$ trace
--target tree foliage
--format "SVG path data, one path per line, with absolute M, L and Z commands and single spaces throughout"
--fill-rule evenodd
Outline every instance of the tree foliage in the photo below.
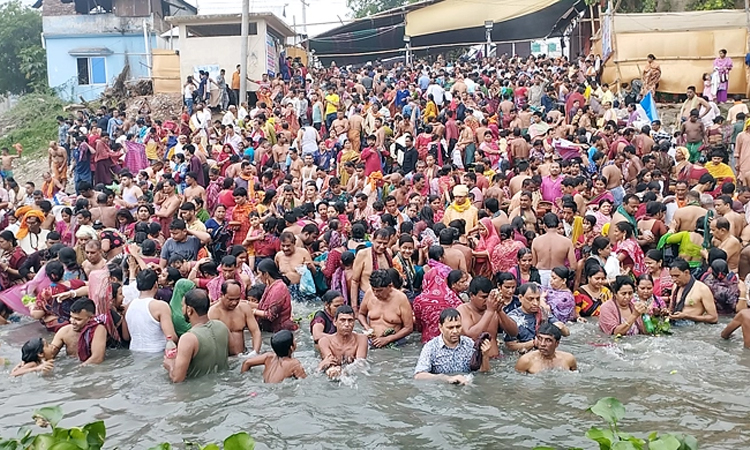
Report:
M 0 79 L 0 94 L 5 93 L 20 94 L 39 89 L 45 88 L 47 84 L 46 63 L 46 53 L 41 44 L 42 22 L 41 14 L 37 11 L 21 4 L 20 0 L 15 0 L 0 5 L 0 61 L 0 66 L 5 71 Z
M 347 0 L 347 7 L 353 11 L 355 19 L 369 16 L 381 12 L 415 2 L 416 0 Z

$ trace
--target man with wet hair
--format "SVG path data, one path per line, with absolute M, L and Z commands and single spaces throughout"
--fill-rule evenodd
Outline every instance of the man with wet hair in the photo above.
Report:
M 565 237 L 558 232 L 560 222 L 558 217 L 553 213 L 546 213 L 543 218 L 545 233 L 533 240 L 531 248 L 532 252 L 532 264 L 539 270 L 542 286 L 549 286 L 549 282 L 552 268 L 559 266 L 575 267 L 577 261 L 573 244 L 571 240 Z
M 466 375 L 477 368 L 471 362 L 477 356 L 474 340 L 462 334 L 462 322 L 461 315 L 457 309 L 447 308 L 441 312 L 439 319 L 439 326 L 441 334 L 432 339 L 423 346 L 415 370 L 414 378 L 418 380 L 438 380 L 453 384 L 467 385 L 469 381 Z M 481 363 L 478 370 L 484 372 L 489 371 L 490 349 L 491 345 L 489 340 L 483 340 L 481 347 Z
M 718 316 L 713 294 L 707 285 L 693 277 L 690 267 L 687 261 L 681 258 L 676 258 L 672 263 L 669 270 L 670 275 L 674 284 L 673 295 L 669 307 L 671 312 L 669 316 L 674 326 L 685 325 L 697 322 L 718 323 Z
M 208 314 L 210 303 L 208 296 L 205 291 L 198 289 L 192 289 L 185 294 L 182 304 L 182 311 L 186 321 L 190 323 L 191 329 L 180 337 L 175 357 L 165 354 L 163 365 L 167 371 L 172 382 L 179 383 L 188 378 L 194 378 L 228 369 L 229 336 L 230 332 L 226 325 L 218 320 L 210 320 Z
M 384 347 L 392 343 L 396 345 L 402 345 L 406 343 L 406 337 L 410 335 L 413 330 L 413 310 L 405 294 L 393 286 L 393 279 L 389 270 L 381 269 L 372 272 L 370 279 L 370 287 L 365 294 L 359 310 L 358 318 L 361 325 L 367 330 L 370 337 L 370 344 L 377 348 Z
M 496 357 L 499 353 L 497 334 L 502 331 L 511 336 L 516 336 L 518 332 L 518 326 L 503 310 L 499 295 L 491 281 L 485 277 L 480 276 L 471 280 L 469 287 L 469 302 L 462 304 L 457 308 L 461 315 L 462 333 L 472 339 L 477 339 L 484 333 L 488 333 L 490 345 L 488 351 L 489 357 Z
M 261 331 L 255 318 L 251 305 L 246 301 L 241 300 L 242 286 L 236 279 L 226 279 L 221 286 L 221 295 L 218 302 L 214 303 L 210 308 L 208 314 L 208 319 L 222 321 L 229 330 L 229 355 L 233 356 L 246 351 L 244 335 L 244 329 L 247 328 L 251 335 L 253 351 L 257 354 L 260 352 L 262 341 Z
M 355 311 L 348 305 L 342 305 L 335 310 L 334 322 L 337 331 L 333 334 L 323 336 L 318 343 L 322 360 L 318 367 L 320 371 L 324 370 L 330 378 L 340 377 L 343 366 L 350 364 L 359 359 L 367 358 L 368 348 L 367 337 L 353 332 L 356 321 Z
M 104 361 L 107 339 L 107 331 L 104 325 L 96 318 L 96 308 L 94 302 L 86 297 L 81 297 L 70 306 L 70 323 L 61 328 L 55 335 L 52 341 L 45 349 L 45 359 L 54 359 L 64 345 L 69 356 L 77 356 L 83 365 L 100 363 Z
M 356 253 L 350 289 L 351 298 L 353 303 L 353 307 L 356 311 L 361 300 L 364 301 L 365 294 L 369 291 L 371 284 L 370 280 L 371 274 L 378 270 L 393 267 L 393 262 L 391 254 L 387 247 L 390 239 L 390 236 L 387 230 L 381 228 L 375 232 L 372 241 L 372 246 L 358 251 Z
M 514 336 L 506 334 L 504 340 L 508 349 L 512 351 L 526 352 L 531 350 L 535 347 L 539 315 L 541 314 L 541 323 L 549 323 L 559 328 L 563 336 L 568 336 L 570 333 L 568 328 L 561 322 L 541 308 L 541 288 L 535 283 L 525 283 L 518 287 L 518 293 L 521 306 L 508 313 L 509 318 L 517 324 L 518 328 L 518 334 Z
M 521 356 L 516 363 L 515 369 L 519 372 L 533 374 L 543 371 L 552 369 L 577 370 L 577 363 L 575 358 L 572 354 L 565 352 L 557 351 L 562 334 L 558 327 L 547 322 L 540 325 L 535 338 L 535 345 L 536 349 Z

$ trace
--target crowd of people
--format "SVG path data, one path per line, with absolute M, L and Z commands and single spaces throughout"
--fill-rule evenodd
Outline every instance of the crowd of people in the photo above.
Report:
M 716 103 L 689 87 L 675 127 L 646 122 L 636 109 L 637 94 L 600 82 L 600 60 L 591 54 L 572 60 L 540 56 L 425 62 L 412 65 L 307 68 L 290 60 L 282 74 L 257 80 L 257 102 L 248 106 L 233 89 L 240 75 L 214 81 L 207 74 L 186 83 L 184 112 L 176 117 L 154 118 L 146 102 L 132 118 L 117 110 L 77 111 L 74 117 L 58 117 L 59 137 L 48 146 L 49 168 L 40 187 L 28 180 L 22 187 L 13 176 L 14 155 L 2 148 L 3 187 L 0 191 L 0 324 L 29 315 L 49 332 L 23 345 L 21 362 L 11 373 L 50 372 L 61 348 L 84 364 L 101 364 L 111 348 L 164 354 L 164 366 L 174 383 L 228 368 L 228 356 L 245 355 L 242 372 L 261 365 L 266 383 L 307 376 L 293 354 L 298 333 L 310 333 L 321 357 L 318 369 L 335 379 L 375 348 L 423 344 L 414 377 L 466 384 L 469 371 L 488 371 L 501 352 L 519 353 L 516 370 L 533 373 L 552 368 L 576 370 L 576 357 L 557 348 L 570 323 L 594 320 L 605 335 L 665 334 L 695 323 L 716 324 L 720 315 L 734 316 L 720 335 L 726 339 L 740 326 L 750 348 L 750 311 L 747 306 L 750 266 L 749 111 L 738 97 L 723 118 Z M 292 310 L 301 303 L 321 305 L 304 331 Z M 644 90 L 655 90 L 661 71 L 650 54 Z M 209 108 L 211 83 L 221 87 L 218 111 Z M 269 352 L 263 353 L 262 333 L 272 333 Z

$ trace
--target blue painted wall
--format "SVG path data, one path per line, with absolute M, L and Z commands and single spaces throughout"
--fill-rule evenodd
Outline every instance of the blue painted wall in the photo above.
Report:
M 78 85 L 77 56 L 69 55 L 71 49 L 107 47 L 113 53 L 109 55 L 104 54 L 107 84 L 111 84 L 115 78 L 120 74 L 127 61 L 130 65 L 130 80 L 148 76 L 147 60 L 143 33 L 130 35 L 114 34 L 102 34 L 94 36 L 66 36 L 58 35 L 45 37 L 46 42 L 48 78 L 49 86 L 55 89 L 60 97 L 66 100 L 77 101 L 80 95 L 86 100 L 92 100 L 98 98 L 107 85 L 103 84 L 89 85 Z M 150 36 L 151 48 L 156 48 L 156 35 Z

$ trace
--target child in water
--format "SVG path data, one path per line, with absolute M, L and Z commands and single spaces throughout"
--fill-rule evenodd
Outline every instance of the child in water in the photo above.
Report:
M 295 339 L 291 331 L 287 330 L 281 330 L 273 335 L 271 339 L 271 346 L 274 352 L 268 352 L 245 360 L 242 365 L 241 374 L 253 367 L 262 365 L 264 366 L 263 377 L 265 383 L 279 383 L 288 378 L 294 378 L 301 379 L 307 376 L 299 360 L 292 357 L 292 354 L 296 347 Z
M 51 372 L 54 366 L 53 360 L 44 360 L 44 348 L 46 344 L 42 338 L 37 338 L 27 341 L 22 348 L 22 362 L 12 369 L 10 376 L 14 377 L 33 372 L 41 372 L 46 375 Z

